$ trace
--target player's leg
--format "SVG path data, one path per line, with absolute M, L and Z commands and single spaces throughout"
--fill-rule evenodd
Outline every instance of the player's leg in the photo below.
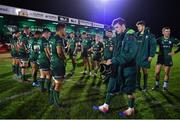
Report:
M 50 70 L 46 70 L 48 71 L 45 71 L 45 77 L 46 75 L 45 80 L 45 88 L 48 92 L 49 93 L 50 93 L 51 81 L 51 77 Z
M 42 69 L 40 69 L 40 80 L 39 81 L 41 93 L 42 92 L 46 91 L 45 90 L 44 86 L 45 80 L 45 71 Z
M 22 74 L 21 78 L 23 81 L 23 82 L 27 81 L 26 70 L 28 66 L 28 60 L 26 59 L 21 59 L 21 74 Z
M 133 93 L 129 93 L 127 94 L 128 98 L 128 109 L 127 109 L 124 111 L 119 113 L 120 116 L 130 116 L 134 115 L 135 109 L 134 110 L 135 104 L 135 95 Z
M 147 86 L 148 74 L 148 69 L 146 68 L 142 68 L 143 72 L 144 85 L 143 86 L 143 91 L 147 91 Z
M 170 66 L 164 66 L 164 69 L 165 73 L 163 87 L 163 91 L 166 91 L 168 88 L 169 76 L 171 68 Z
M 37 64 L 34 60 L 32 63 L 31 61 L 32 73 L 32 78 L 34 83 L 38 82 L 37 81 L 37 73 L 38 69 Z
M 88 70 L 90 77 L 92 75 L 91 70 L 91 57 L 89 55 L 87 58 L 87 64 Z
M 137 77 L 136 84 L 136 88 L 141 91 L 142 90 L 141 85 L 141 67 L 139 66 L 137 66 Z
M 154 90 L 156 89 L 159 88 L 160 82 L 160 77 L 161 69 L 162 65 L 161 64 L 157 64 L 155 68 L 155 86 L 151 89 Z

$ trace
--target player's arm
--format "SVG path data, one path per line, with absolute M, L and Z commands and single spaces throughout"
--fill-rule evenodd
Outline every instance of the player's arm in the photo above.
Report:
M 126 46 L 128 50 L 126 51 L 121 51 L 121 54 L 112 58 L 111 62 L 113 63 L 111 64 L 118 65 L 122 65 L 127 63 L 133 60 L 133 58 L 134 60 L 137 53 L 138 47 L 135 41 L 136 40 L 130 40 L 128 41 L 127 42 Z
M 150 62 L 154 56 L 155 56 L 156 52 L 157 43 L 155 38 L 152 34 L 151 36 L 150 43 L 150 55 L 148 59 Z
M 103 43 L 100 43 L 100 49 L 101 47 L 100 52 L 101 54 L 103 51 Z
M 180 51 L 180 40 L 179 40 L 175 38 L 173 41 L 173 42 L 177 47 L 178 48 L 174 51 L 170 53 L 168 54 L 172 56 L 174 55 Z
M 78 42 L 76 41 L 75 45 L 75 49 L 73 54 L 75 54 L 77 50 L 78 46 Z
M 49 60 L 50 60 L 50 50 L 47 43 L 45 43 L 44 46 L 44 50 L 46 55 Z
M 63 51 L 63 49 L 61 45 L 57 45 L 56 48 L 58 56 L 60 59 L 64 59 L 65 60 L 66 59 L 65 55 Z

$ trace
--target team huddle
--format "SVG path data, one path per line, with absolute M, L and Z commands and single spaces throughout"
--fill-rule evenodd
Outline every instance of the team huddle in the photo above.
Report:
M 11 42 L 12 70 L 21 81 L 25 83 L 31 83 L 31 82 L 27 77 L 27 68 L 31 66 L 32 79 L 32 85 L 40 88 L 41 92 L 48 92 L 49 98 L 49 102 L 57 107 L 62 107 L 60 97 L 60 93 L 64 79 L 66 79 L 66 75 L 67 57 L 72 61 L 72 69 L 70 73 L 72 77 L 76 71 L 78 53 L 83 60 L 84 71 L 82 73 L 89 76 L 96 76 L 100 74 L 100 79 L 102 79 L 107 86 L 107 90 L 104 104 L 99 106 L 93 106 L 93 109 L 104 113 L 108 112 L 112 96 L 120 92 L 127 94 L 128 98 L 128 109 L 118 114 L 121 116 L 130 116 L 134 114 L 135 108 L 135 89 L 145 92 L 147 91 L 148 71 L 151 65 L 151 61 L 157 53 L 157 60 L 155 74 L 155 85 L 152 90 L 160 89 L 160 77 L 161 67 L 163 67 L 165 73 L 163 85 L 163 91 L 167 91 L 168 89 L 169 76 L 171 68 L 173 65 L 172 56 L 180 51 L 180 41 L 170 36 L 170 28 L 166 27 L 162 28 L 162 32 L 163 36 L 159 38 L 155 38 L 148 27 L 146 27 L 145 21 L 138 21 L 136 24 L 138 32 L 136 32 L 132 29 L 126 28 L 126 22 L 123 18 L 118 18 L 112 21 L 112 25 L 113 29 L 109 29 L 105 32 L 105 36 L 103 39 L 98 33 L 91 37 L 87 32 L 83 32 L 78 36 L 73 32 L 66 34 L 66 25 L 62 23 L 57 24 L 55 36 L 48 28 L 44 28 L 43 31 L 37 31 L 32 35 L 28 27 L 25 27 L 21 33 L 18 29 L 13 33 Z M 141 85 L 141 70 L 143 74 L 143 85 Z M 38 70 L 40 73 L 39 79 L 37 81 Z M 172 49 L 175 45 L 177 49 Z

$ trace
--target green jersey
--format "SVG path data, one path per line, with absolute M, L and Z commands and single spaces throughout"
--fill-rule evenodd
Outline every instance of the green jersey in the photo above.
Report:
M 103 44 L 100 42 L 96 43 L 98 42 L 93 42 L 92 44 L 93 54 L 95 55 L 100 54 L 101 49 L 103 48 Z
M 85 49 L 87 49 L 91 48 L 91 41 L 88 39 L 83 39 L 81 45 L 82 43 L 82 47 Z
M 103 50 L 103 55 L 105 60 L 110 59 L 111 59 L 112 55 L 113 47 L 113 43 L 112 38 L 108 38 L 110 39 L 104 39 L 103 44 L 103 48 L 104 52 Z M 111 49 L 112 47 L 112 51 Z
M 58 36 L 56 36 L 52 38 L 51 37 L 50 44 L 51 58 L 51 69 L 57 68 L 55 67 L 58 66 L 62 66 L 60 65 L 64 66 L 65 65 L 64 58 L 65 60 L 64 55 L 65 51 L 64 47 L 65 49 L 65 45 L 63 40 L 64 39 Z M 61 47 L 62 51 L 62 57 L 59 56 L 57 52 L 57 47 Z
M 28 46 L 29 38 L 26 34 L 22 34 L 20 37 L 20 39 L 18 41 L 18 47 L 19 45 L 18 51 L 20 58 L 28 58 Z
M 177 47 L 180 47 L 180 41 L 177 39 L 171 37 L 167 39 L 163 38 L 165 37 L 160 37 L 157 41 L 158 47 L 159 45 L 158 59 L 157 63 L 164 64 L 167 66 L 171 66 L 173 65 L 172 56 L 168 54 L 172 52 L 172 49 L 174 45 L 177 45 Z M 180 51 L 178 49 L 176 53 Z
M 17 57 L 18 52 L 17 49 L 17 44 L 18 38 L 17 37 L 13 37 L 10 42 L 11 46 L 11 53 L 12 57 Z
M 49 47 L 49 43 L 47 39 L 43 38 L 42 38 L 38 40 L 37 47 L 36 49 L 38 49 L 38 60 L 37 60 L 39 64 L 49 64 L 49 60 L 46 54 L 45 49 Z
M 30 60 L 32 61 L 36 61 L 38 57 L 39 48 L 38 41 L 39 39 L 34 38 L 30 40 L 29 44 L 30 56 Z
M 73 38 L 74 39 L 71 38 L 67 40 L 67 43 L 70 45 L 69 48 L 74 51 L 76 47 L 77 40 Z

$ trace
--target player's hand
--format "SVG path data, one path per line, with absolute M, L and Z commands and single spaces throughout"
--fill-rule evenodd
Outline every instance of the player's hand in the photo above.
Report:
M 175 55 L 175 52 L 171 52 L 169 53 L 167 54 L 171 56 Z
M 152 61 L 152 57 L 148 57 L 148 61 L 151 62 Z
M 106 63 L 106 65 L 108 65 L 112 64 L 112 63 L 111 59 L 108 59 Z
M 110 47 L 109 50 L 112 51 L 113 51 L 113 47 Z

